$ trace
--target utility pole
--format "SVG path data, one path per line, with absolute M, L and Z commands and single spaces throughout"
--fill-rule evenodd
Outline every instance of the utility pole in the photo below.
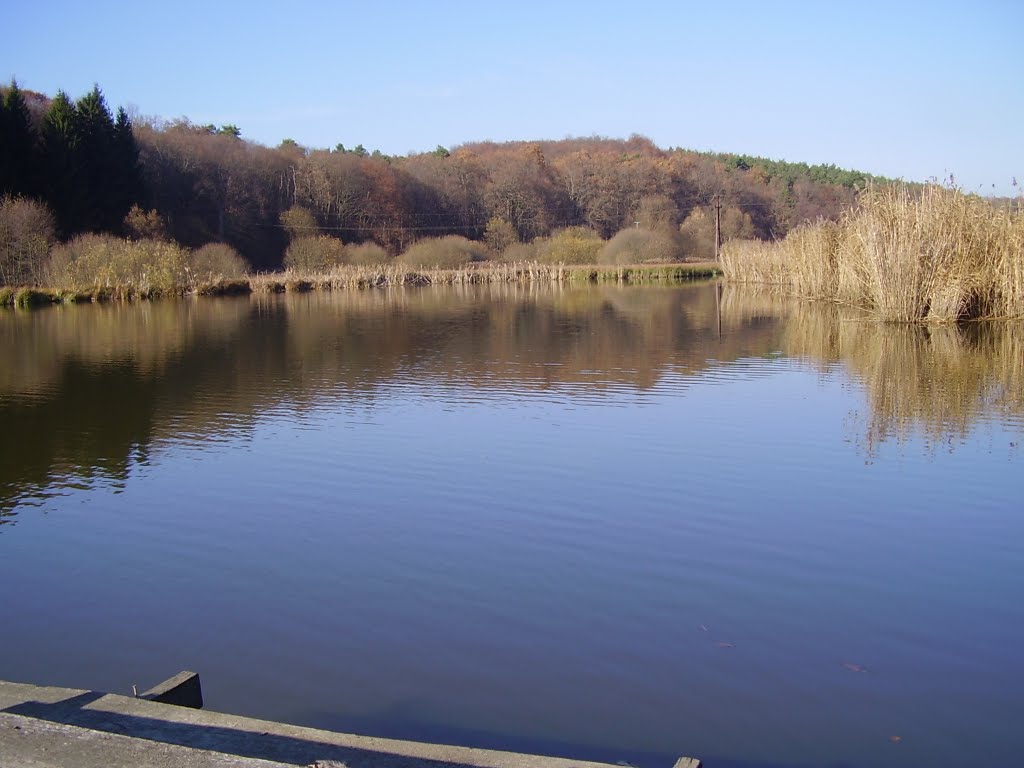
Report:
M 721 202 L 720 195 L 716 193 L 713 199 L 713 203 L 715 210 L 715 260 L 719 261 L 721 246 Z
M 721 241 L 721 209 L 722 207 L 720 194 L 716 193 L 713 199 L 713 203 L 715 210 L 715 260 L 717 263 L 720 259 Z M 718 323 L 718 338 L 722 338 L 721 294 L 722 286 L 720 280 L 715 283 L 714 287 L 716 298 L 716 311 Z

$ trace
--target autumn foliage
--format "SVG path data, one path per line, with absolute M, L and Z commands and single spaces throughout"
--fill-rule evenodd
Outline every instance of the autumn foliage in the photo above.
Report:
M 810 166 L 749 157 L 660 148 L 640 135 L 623 140 L 594 137 L 556 141 L 484 142 L 393 158 L 364 148 L 308 149 L 288 140 L 273 148 L 247 141 L 238 126 L 197 125 L 185 120 L 129 119 L 122 109 L 113 120 L 98 88 L 75 103 L 62 93 L 53 100 L 12 87 L 0 90 L 5 143 L 0 161 L 0 192 L 42 201 L 52 210 L 57 232 L 65 241 L 90 231 L 143 240 L 169 240 L 193 251 L 213 241 L 230 246 L 257 270 L 279 269 L 284 263 L 305 268 L 346 263 L 346 253 L 357 262 L 428 257 L 416 244 L 428 240 L 434 262 L 464 262 L 484 257 L 516 260 L 528 254 L 552 262 L 576 263 L 596 256 L 618 232 L 628 231 L 603 258 L 615 260 L 704 260 L 713 255 L 714 229 L 711 201 L 721 199 L 723 238 L 781 238 L 802 221 L 837 218 L 871 177 L 831 166 Z M 442 254 L 440 247 L 450 236 L 480 244 Z M 633 246 L 645 239 L 658 246 L 657 253 L 638 254 Z

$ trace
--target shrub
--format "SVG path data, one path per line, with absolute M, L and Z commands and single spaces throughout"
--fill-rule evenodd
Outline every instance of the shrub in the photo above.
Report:
M 672 199 L 664 195 L 649 195 L 641 198 L 637 207 L 635 221 L 639 221 L 641 227 L 652 230 L 667 229 L 673 230 L 677 228 L 679 213 L 678 207 Z
M 210 243 L 203 246 L 189 255 L 189 268 L 193 281 L 197 284 L 213 283 L 223 279 L 241 278 L 248 273 L 248 265 L 242 256 L 231 246 L 223 243 Z
M 586 227 L 570 227 L 559 231 L 550 237 L 538 241 L 536 260 L 549 264 L 566 264 L 593 265 L 597 263 L 598 256 L 604 246 L 604 242 L 596 232 Z
M 284 266 L 288 269 L 304 272 L 314 272 L 327 271 L 340 264 L 344 263 L 344 246 L 340 239 L 324 235 L 306 236 L 295 238 L 288 247 L 284 260 Z
M 514 226 L 501 217 L 492 217 L 487 223 L 484 234 L 484 240 L 490 250 L 496 254 L 501 254 L 509 247 L 518 242 L 518 236 Z
M 713 260 L 715 255 L 715 226 L 713 217 L 700 207 L 695 207 L 679 227 L 682 251 L 686 258 L 695 260 L 708 261 Z
M 598 263 L 616 265 L 634 264 L 646 262 L 662 263 L 678 260 L 681 256 L 680 239 L 670 232 L 639 229 L 623 229 L 607 242 L 598 255 Z
M 534 262 L 538 260 L 538 255 L 540 243 L 537 240 L 529 243 L 515 242 L 509 245 L 501 254 L 499 261 L 506 263 L 517 263 Z
M 0 200 L 0 285 L 38 284 L 51 245 L 54 240 L 54 223 L 52 214 L 44 204 L 28 199 L 5 197 Z
M 27 287 L 23 287 L 18 289 L 14 297 L 14 305 L 23 308 L 28 308 L 45 304 L 50 303 L 54 300 L 53 296 L 43 291 Z
M 47 282 L 51 287 L 72 291 L 91 291 L 125 297 L 136 295 L 145 296 L 178 292 L 188 285 L 186 268 L 189 264 L 189 253 L 178 244 L 154 240 L 128 241 L 105 235 L 88 234 L 77 237 L 71 241 L 52 250 L 45 272 Z
M 443 268 L 455 268 L 474 262 L 486 260 L 487 254 L 485 246 L 461 236 L 451 235 L 445 237 L 420 240 L 406 251 L 397 257 L 396 262 L 402 265 L 412 267 Z
M 693 209 L 679 227 L 680 245 L 684 259 L 692 261 L 712 261 L 715 256 L 715 225 L 714 216 L 703 208 L 699 207 Z M 755 230 L 751 216 L 747 213 L 734 206 L 724 206 L 721 212 L 721 235 L 723 244 L 734 239 L 746 240 L 754 238 Z
M 293 206 L 280 214 L 280 222 L 287 232 L 290 241 L 294 241 L 306 237 L 315 237 L 318 233 L 318 226 L 315 218 L 309 210 L 300 206 Z
M 124 229 L 129 239 L 136 240 L 142 240 L 146 239 L 157 240 L 168 239 L 166 223 L 156 210 L 145 211 L 137 205 L 133 205 L 126 216 L 123 223 Z
M 359 266 L 373 266 L 386 264 L 390 261 L 390 257 L 386 249 L 374 242 L 368 242 L 355 245 L 347 246 L 345 250 L 345 255 L 347 263 Z

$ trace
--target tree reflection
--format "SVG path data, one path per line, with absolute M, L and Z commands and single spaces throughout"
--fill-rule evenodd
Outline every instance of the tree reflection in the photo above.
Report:
M 493 284 L 481 286 L 353 291 L 60 308 L 0 313 L 0 419 L 7 439 L 0 441 L 0 511 L 5 513 L 58 482 L 126 479 L 131 468 L 169 440 L 201 441 L 249 431 L 262 414 L 279 407 L 308 412 L 339 401 L 367 408 L 398 382 L 523 392 L 559 389 L 596 396 L 625 387 L 645 391 L 669 375 L 693 380 L 742 359 L 785 354 L 825 373 L 840 365 L 863 387 L 867 408 L 850 424 L 855 442 L 871 455 L 885 442 L 923 435 L 929 445 L 964 439 L 979 420 L 997 417 L 1021 425 L 1024 412 L 1024 347 L 1021 324 L 920 327 L 882 325 L 832 305 L 808 304 L 771 294 L 726 288 L 718 302 L 714 285 L 646 287 Z

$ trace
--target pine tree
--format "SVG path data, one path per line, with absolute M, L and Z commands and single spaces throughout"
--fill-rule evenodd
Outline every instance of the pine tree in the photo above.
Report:
M 142 186 L 139 165 L 139 150 L 135 139 L 131 122 L 124 108 L 119 108 L 113 130 L 111 179 L 112 183 L 110 202 L 110 218 L 114 223 L 108 228 L 115 229 L 119 227 L 133 204 L 139 202 Z
M 6 94 L 0 90 L 0 196 L 9 193 L 13 184 L 13 174 L 10 168 L 11 157 L 10 124 L 6 103 Z
M 114 122 L 101 91 L 97 84 L 92 91 L 78 100 L 75 111 L 75 127 L 76 143 L 73 158 L 80 181 L 75 226 L 76 231 L 101 231 L 119 227 L 127 208 L 117 217 L 112 200 L 113 195 L 114 145 Z
M 37 190 L 33 173 L 35 146 L 28 108 L 23 95 L 16 82 L 12 80 L 9 87 L 0 99 L 0 194 L 31 195 Z
M 76 130 L 76 108 L 62 89 L 56 94 L 44 118 L 41 141 L 41 150 L 44 175 L 44 194 L 54 212 L 60 233 L 65 237 L 76 231 L 79 218 L 78 203 L 81 176 L 76 166 L 75 157 L 78 144 Z

